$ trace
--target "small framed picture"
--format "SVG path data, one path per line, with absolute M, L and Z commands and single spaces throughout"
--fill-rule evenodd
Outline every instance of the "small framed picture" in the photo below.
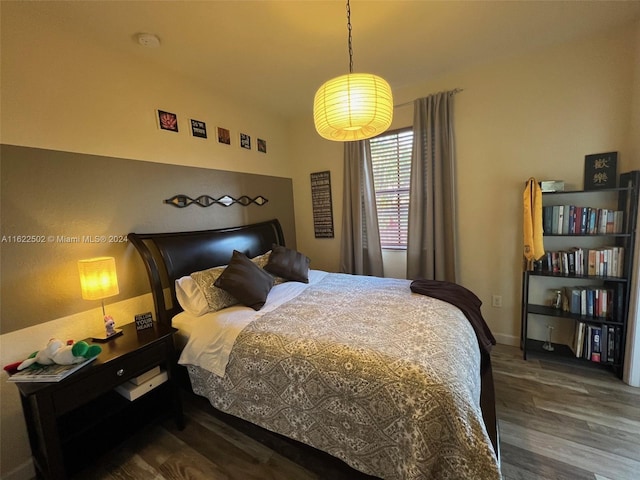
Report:
M 251 138 L 248 134 L 242 133 L 240 133 L 240 146 L 243 148 L 251 150 Z
M 266 140 L 258 138 L 257 141 L 257 149 L 259 152 L 266 153 L 267 151 L 267 147 Z
M 609 152 L 605 153 L 585 155 L 584 186 L 584 190 L 593 190 L 607 188 L 613 188 L 617 187 L 617 158 L 618 152 Z
M 227 128 L 217 127 L 217 130 L 218 142 L 223 144 L 230 145 L 231 143 L 230 132 Z
M 137 331 L 142 330 L 149 328 L 153 328 L 153 318 L 151 312 L 144 313 L 135 315 L 135 323 Z
M 192 119 L 190 120 L 191 124 L 191 128 L 192 134 L 195 137 L 203 138 L 207 139 L 206 123 L 202 121 Z
M 178 132 L 178 126 L 177 115 L 173 113 L 157 109 L 157 111 L 159 128 L 165 130 L 176 132 Z

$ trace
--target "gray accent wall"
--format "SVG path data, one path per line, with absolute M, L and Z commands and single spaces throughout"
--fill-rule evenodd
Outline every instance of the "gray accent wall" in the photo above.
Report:
M 0 145 L 0 322 L 0 335 L 5 333 L 101 306 L 100 302 L 82 300 L 77 267 L 77 260 L 99 256 L 115 256 L 120 291 L 119 295 L 106 299 L 106 304 L 148 293 L 150 289 L 141 259 L 126 237 L 129 232 L 162 232 L 209 229 L 243 225 L 278 218 L 282 225 L 287 245 L 295 247 L 295 228 L 292 179 L 286 178 L 165 164 L 8 145 Z M 183 194 L 193 198 L 206 194 L 218 198 L 224 195 L 256 197 L 260 195 L 269 200 L 264 206 L 242 205 L 178 208 L 162 202 L 176 194 Z

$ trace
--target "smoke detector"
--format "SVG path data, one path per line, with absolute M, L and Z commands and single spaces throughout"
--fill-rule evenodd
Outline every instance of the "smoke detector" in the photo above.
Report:
M 137 33 L 137 40 L 139 44 L 145 47 L 152 48 L 156 48 L 160 46 L 160 39 L 156 35 L 148 33 Z

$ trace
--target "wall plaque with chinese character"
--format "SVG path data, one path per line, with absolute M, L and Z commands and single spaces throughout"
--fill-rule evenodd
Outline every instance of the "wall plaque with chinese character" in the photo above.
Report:
M 607 188 L 613 188 L 617 187 L 617 152 L 609 152 L 605 153 L 593 154 L 585 156 L 584 190 L 593 190 Z

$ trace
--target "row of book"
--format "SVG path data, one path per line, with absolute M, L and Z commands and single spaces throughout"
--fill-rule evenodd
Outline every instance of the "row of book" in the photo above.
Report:
M 544 234 L 572 235 L 588 235 L 622 233 L 624 232 L 624 211 L 591 207 L 583 207 L 571 205 L 554 205 L 552 206 L 544 206 L 542 211 L 543 225 Z
M 582 322 L 577 322 L 575 330 L 574 340 L 572 348 L 576 357 L 586 359 L 594 362 L 619 364 L 621 360 L 620 355 L 621 351 L 622 333 L 621 327 L 609 325 L 593 325 Z
M 621 283 L 613 288 L 607 288 L 588 286 L 565 287 L 563 290 L 563 311 L 578 315 L 596 318 L 616 319 L 620 318 L 624 313 L 624 286 Z
M 586 248 L 574 247 L 568 250 L 554 251 L 547 251 L 544 256 L 538 263 L 538 268 L 545 272 L 583 276 L 582 275 L 609 277 L 624 277 L 624 247 L 614 246 L 609 247 L 593 248 Z

